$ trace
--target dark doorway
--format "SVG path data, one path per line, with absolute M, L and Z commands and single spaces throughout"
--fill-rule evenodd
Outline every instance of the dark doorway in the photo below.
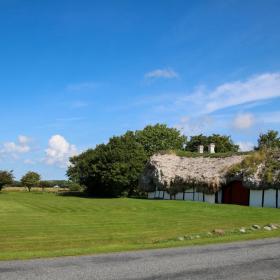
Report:
M 222 202 L 228 204 L 247 205 L 249 205 L 249 189 L 248 189 L 243 186 L 241 181 L 233 181 L 223 188 L 223 193 Z

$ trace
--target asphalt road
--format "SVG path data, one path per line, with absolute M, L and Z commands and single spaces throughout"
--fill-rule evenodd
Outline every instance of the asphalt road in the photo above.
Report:
M 23 261 L 10 261 L 0 262 L 0 280 L 19 280 L 23 279 L 34 280 L 47 279 L 45 280 L 62 279 L 70 280 L 95 279 L 100 279 L 104 280 L 111 279 L 140 279 L 144 280 L 161 279 L 170 279 L 174 280 L 189 279 L 195 280 L 196 279 L 248 279 L 252 280 L 263 279 L 280 279 L 280 238 L 226 244 L 166 249 L 100 255 L 76 257 L 69 257 Z

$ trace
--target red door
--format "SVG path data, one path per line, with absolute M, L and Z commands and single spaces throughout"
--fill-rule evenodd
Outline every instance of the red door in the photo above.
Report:
M 241 181 L 233 181 L 225 187 L 223 189 L 223 203 L 232 204 L 245 205 L 249 205 L 249 190 L 243 186 Z

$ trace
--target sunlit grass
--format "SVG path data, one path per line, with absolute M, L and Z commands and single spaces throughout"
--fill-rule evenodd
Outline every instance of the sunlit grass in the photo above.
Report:
M 243 226 L 248 227 L 254 224 L 264 225 L 268 223 L 280 223 L 280 209 L 262 209 L 229 205 L 213 205 L 205 203 L 180 201 L 170 201 L 127 199 L 123 198 L 115 199 L 97 199 L 61 196 L 56 194 L 37 192 L 1 192 L 0 197 L 0 259 L 14 259 L 86 254 L 150 248 L 155 248 L 196 244 L 200 244 L 277 236 L 280 232 L 277 230 L 269 232 L 257 231 L 246 234 L 231 234 L 220 237 L 204 238 L 193 240 L 176 241 L 177 236 L 205 233 L 216 228 L 227 230 L 235 229 Z

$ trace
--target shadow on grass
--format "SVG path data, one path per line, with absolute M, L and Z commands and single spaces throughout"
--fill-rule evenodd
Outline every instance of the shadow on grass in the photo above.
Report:
M 60 192 L 62 193 L 57 193 L 58 196 L 69 197 L 77 197 L 81 198 L 96 199 L 105 199 L 122 198 L 139 199 L 147 199 L 146 197 L 128 196 L 129 197 L 119 196 L 102 196 L 92 195 L 88 193 L 84 192 Z
M 102 196 L 98 196 L 92 195 L 88 193 L 84 192 L 72 192 L 68 191 L 70 192 L 65 192 L 57 193 L 58 196 L 69 197 L 76 197 L 83 198 L 98 199 L 96 198 L 100 199 L 104 199 L 117 198 L 117 197 Z

